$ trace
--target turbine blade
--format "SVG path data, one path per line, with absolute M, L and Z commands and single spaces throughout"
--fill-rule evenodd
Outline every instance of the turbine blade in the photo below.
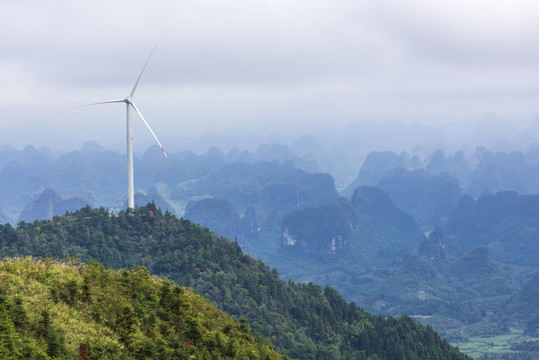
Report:
M 155 50 L 161 41 L 163 39 L 161 38 L 154 47 L 151 52 L 146 62 L 143 67 L 141 72 L 130 94 L 131 99 L 133 97 L 139 82 L 144 71 L 147 65 Z
M 91 103 L 77 106 L 68 108 L 62 111 L 63 112 L 65 112 L 74 109 L 89 106 L 101 104 L 114 103 L 125 102 L 125 99 L 117 99 L 115 100 L 103 101 L 99 102 Z
M 138 114 L 145 124 L 151 133 L 163 152 L 164 155 L 168 161 L 170 161 L 163 147 L 155 134 L 151 128 L 148 123 L 145 119 L 142 114 L 133 102 L 130 102 L 130 103 L 133 108 Z

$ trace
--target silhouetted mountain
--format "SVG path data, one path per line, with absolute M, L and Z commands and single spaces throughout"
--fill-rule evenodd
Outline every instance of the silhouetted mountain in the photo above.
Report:
M 408 155 L 406 153 L 402 153 L 399 155 L 390 151 L 386 151 L 384 152 L 373 152 L 369 153 L 363 164 L 357 177 L 342 193 L 345 196 L 351 196 L 355 189 L 359 186 L 365 185 L 372 186 L 377 186 L 379 182 L 387 171 L 397 168 L 406 168 L 407 166 Z
M 448 171 L 448 165 L 446 160 L 444 151 L 440 149 L 439 149 L 431 156 L 426 167 L 427 172 L 436 173 L 434 174 L 444 173 Z
M 81 153 L 86 154 L 99 153 L 103 153 L 107 150 L 98 143 L 94 141 L 86 141 L 82 146 L 80 150 Z
M 318 172 L 319 168 L 316 161 L 309 161 L 303 158 L 298 157 L 288 146 L 282 145 L 272 144 L 274 145 L 261 145 L 257 150 L 255 154 L 256 161 L 278 161 L 282 163 L 289 161 L 293 163 L 296 167 L 301 169 L 307 172 Z
M 240 228 L 244 237 L 242 240 L 241 245 L 245 252 L 250 253 L 258 250 L 259 252 L 264 251 L 265 245 L 271 242 L 269 239 L 272 235 L 262 230 L 262 219 L 258 216 L 256 208 L 252 206 L 246 209 L 243 216 L 240 219 Z M 245 241 L 248 238 L 249 242 Z
M 299 252 L 308 257 L 317 257 L 335 254 L 348 254 L 353 246 L 357 247 L 356 239 L 358 238 L 359 232 L 357 219 L 351 204 L 346 198 L 340 198 L 333 201 L 332 203 L 315 208 L 311 207 L 289 213 L 282 219 L 282 241 L 284 246 Z
M 432 229 L 433 227 L 444 225 L 447 220 L 453 212 L 462 194 L 457 180 L 452 178 L 446 173 L 437 175 L 433 175 L 425 170 L 416 170 L 410 171 L 398 168 L 391 171 L 385 172 L 384 176 L 379 180 L 378 186 L 389 194 L 394 202 L 402 209 L 416 218 L 420 226 L 426 230 Z
M 51 153 L 49 149 L 27 146 L 24 150 L 18 151 L 5 144 L 0 151 L 0 188 L 5 195 L 4 204 L 9 213 L 20 213 L 31 198 L 46 189 L 61 191 L 68 189 L 79 189 L 91 193 L 90 197 L 99 203 L 117 210 L 123 205 L 122 199 L 125 195 L 126 182 L 125 155 L 107 151 L 97 143 L 89 141 L 83 144 L 81 150 L 64 153 Z M 136 187 L 138 192 L 147 192 L 152 187 L 169 204 L 174 207 L 175 212 L 182 214 L 189 199 L 174 199 L 174 189 L 179 183 L 200 178 L 219 170 L 230 163 L 231 159 L 214 146 L 201 156 L 187 151 L 169 154 L 170 162 L 165 161 L 160 148 L 151 145 L 141 156 L 134 156 Z M 240 152 L 235 157 L 244 158 L 252 165 L 263 160 L 287 162 L 286 168 L 301 166 L 312 169 L 316 168 L 316 161 L 303 159 L 295 155 L 288 146 L 276 145 L 261 145 L 256 153 Z M 281 181 L 280 176 L 282 172 L 272 178 L 276 182 Z
M 433 231 L 429 235 L 429 236 L 420 246 L 418 250 L 418 256 L 423 257 L 436 264 L 446 264 L 456 258 L 462 256 L 463 252 L 461 248 L 454 240 L 446 238 L 441 227 L 435 227 Z
M 475 201 L 472 196 L 468 194 L 464 194 L 459 200 L 452 215 L 448 219 L 444 227 L 443 227 L 446 234 L 452 235 L 461 231 L 475 215 Z
M 388 194 L 381 189 L 374 187 L 366 186 L 362 186 L 355 189 L 350 201 L 357 214 L 360 223 L 367 227 L 362 231 L 367 233 L 374 238 L 386 238 L 387 240 L 381 243 L 377 241 L 372 241 L 372 246 L 384 252 L 388 251 L 386 247 L 392 249 L 392 255 L 400 256 L 404 255 L 407 251 L 414 249 L 424 240 L 424 236 L 417 224 L 414 218 L 397 207 Z M 382 234 L 386 233 L 387 237 Z
M 478 122 L 475 130 L 470 135 L 469 142 L 482 145 L 489 146 L 499 140 L 503 139 L 512 141 L 518 137 L 518 132 L 510 120 L 501 118 L 493 114 L 489 113 L 484 115 Z
M 251 253 L 258 255 L 262 252 L 278 249 L 281 235 L 281 220 L 288 212 L 306 207 L 327 204 L 337 197 L 333 179 L 327 174 L 309 174 L 295 168 L 291 162 L 280 163 L 275 162 L 261 162 L 253 164 L 239 163 L 227 164 L 218 170 L 201 177 L 179 184 L 173 191 L 169 198 L 175 201 L 188 203 L 191 199 L 199 197 L 211 197 L 225 201 L 231 206 L 228 212 L 213 211 L 207 207 L 208 215 L 204 215 L 199 211 L 195 218 L 205 225 L 212 225 L 223 230 L 225 234 L 235 237 L 241 233 L 238 229 L 230 232 L 219 225 L 231 220 L 229 213 L 240 214 L 248 211 L 249 217 L 248 223 L 256 223 L 257 231 L 243 231 L 240 241 L 242 245 L 247 247 Z M 192 210 L 185 214 L 186 219 L 195 214 Z M 223 218 L 219 219 L 222 214 Z
M 520 282 L 538 265 L 537 232 L 539 213 L 537 197 L 512 193 L 483 194 L 477 201 L 470 195 L 462 195 L 458 183 L 477 186 L 476 191 L 491 183 L 501 187 L 520 186 L 532 191 L 539 176 L 534 175 L 534 169 L 539 168 L 538 148 L 524 153 L 495 153 L 479 146 L 471 156 L 464 151 L 446 156 L 444 151 L 437 150 L 427 156 L 419 149 L 414 150 L 414 158 L 406 153 L 374 152 L 369 155 L 356 181 L 376 182 L 377 187 L 365 186 L 347 189 L 350 200 L 338 197 L 333 177 L 328 174 L 307 172 L 299 167 L 317 163 L 323 169 L 362 161 L 361 145 L 350 137 L 350 142 L 326 148 L 314 138 L 306 138 L 291 148 L 277 144 L 259 146 L 256 152 L 232 148 L 226 155 L 216 146 L 200 156 L 189 152 L 169 153 L 171 161 L 167 162 L 158 148 L 152 147 L 135 159 L 136 205 L 154 201 L 156 207 L 198 222 L 216 232 L 237 240 L 242 249 L 278 268 L 282 276 L 334 286 L 349 300 L 357 301 L 371 310 L 397 314 L 407 312 L 432 316 L 432 325 L 449 328 L 490 321 L 486 314 L 496 310 L 519 288 L 502 264 L 510 264 Z M 125 208 L 125 156 L 104 150 L 90 141 L 79 152 L 51 153 L 45 149 L 28 147 L 21 151 L 0 147 L 11 158 L 0 171 L 1 206 L 14 225 L 18 213 L 28 204 L 27 222 L 33 222 L 35 218 L 64 213 L 67 199 L 80 198 L 91 204 L 102 204 L 113 210 Z M 53 196 L 37 201 L 44 189 L 52 189 L 61 200 Z M 427 232 L 440 224 L 426 240 L 421 230 Z M 474 273 L 485 274 L 476 283 Z M 341 156 L 347 158 L 342 161 L 329 158 Z M 259 161 L 263 158 L 280 161 Z
M 7 144 L 3 144 L 0 148 L 0 169 L 5 167 L 9 163 L 13 162 L 21 164 L 26 164 L 30 163 L 37 158 L 40 157 L 46 158 L 50 156 L 50 150 L 41 148 L 41 152 L 32 146 L 27 146 L 21 151 L 19 151 Z
M 319 155 L 324 149 L 322 145 L 317 137 L 313 135 L 305 135 L 295 140 L 291 146 L 291 149 L 299 156 L 304 156 L 308 154 L 314 154 Z
M 290 213 L 283 218 L 282 224 L 281 249 L 269 258 L 270 264 L 279 268 L 284 275 L 303 281 L 315 281 L 322 284 L 333 284 L 347 298 L 360 302 L 369 291 L 373 284 L 366 280 L 365 276 L 377 268 L 400 265 L 403 255 L 416 249 L 425 238 L 413 218 L 397 208 L 386 193 L 377 188 L 364 186 L 357 188 L 351 200 L 340 198 L 327 205 L 302 209 Z
M 495 194 L 484 194 L 475 202 L 468 196 L 462 198 L 446 228 L 447 235 L 451 235 L 460 245 L 465 250 L 469 250 L 475 247 L 484 246 L 488 247 L 493 258 L 504 263 L 520 266 L 539 266 L 539 195 L 520 195 L 515 192 L 499 192 Z
M 54 215 L 62 215 L 66 213 L 66 211 L 74 211 L 89 204 L 87 201 L 81 198 L 75 198 L 63 199 L 53 190 L 48 189 L 44 191 L 31 203 L 24 209 L 18 221 L 23 221 L 32 222 L 37 219 L 47 220 L 51 220 Z
M 479 247 L 473 249 L 458 259 L 449 266 L 448 271 L 459 283 L 466 284 L 467 291 L 475 291 L 485 297 L 507 295 L 512 294 L 515 288 L 510 279 L 510 269 L 502 269 L 502 265 L 491 258 L 487 247 Z M 505 272 L 504 276 L 500 275 Z
M 532 194 L 539 193 L 539 149 L 532 148 L 526 152 L 517 151 L 505 152 L 501 151 L 493 152 L 482 146 L 478 146 L 473 154 L 467 155 L 462 151 L 458 151 L 451 155 L 446 156 L 443 150 L 439 149 L 422 160 L 416 156 L 411 158 L 405 153 L 398 154 L 393 152 L 370 152 L 360 170 L 358 177 L 341 193 L 349 197 L 357 185 L 368 185 L 379 186 L 383 177 L 399 168 L 410 170 L 423 170 L 432 175 L 446 175 L 457 180 L 464 192 L 477 196 L 486 191 L 494 192 L 501 191 L 516 191 L 522 194 Z
M 317 205 L 329 202 L 337 196 L 333 181 L 329 174 L 309 174 L 295 168 L 293 163 L 261 162 L 255 164 L 235 163 L 226 165 L 218 170 L 196 179 L 179 184 L 174 192 L 173 197 L 187 200 L 194 196 L 211 195 L 218 198 L 228 199 L 236 208 L 242 210 L 251 205 L 263 196 L 269 197 L 270 193 L 264 192 L 264 188 L 271 184 L 293 184 L 297 186 L 297 191 L 294 199 L 283 199 L 291 203 L 291 207 Z
M 485 191 L 495 192 L 500 191 L 514 191 L 525 194 L 537 193 L 539 189 L 539 166 L 529 164 L 525 155 L 519 151 L 509 153 L 501 152 L 493 154 L 488 152 L 483 155 L 473 174 L 472 181 L 467 191 L 473 195 L 481 193 Z
M 160 209 L 163 211 L 168 211 L 173 214 L 176 214 L 175 209 L 160 195 L 154 192 L 149 192 L 148 194 L 144 194 L 137 191 L 134 195 L 135 206 L 143 206 L 151 202 L 155 204 L 156 208 Z M 127 198 L 124 198 L 122 208 L 127 208 L 128 205 Z
M 205 226 L 222 235 L 227 237 L 232 240 L 237 240 L 241 245 L 243 237 L 241 233 L 240 218 L 238 214 L 234 210 L 232 206 L 228 201 L 211 197 L 192 198 L 186 208 L 184 218 L 189 219 L 194 222 Z

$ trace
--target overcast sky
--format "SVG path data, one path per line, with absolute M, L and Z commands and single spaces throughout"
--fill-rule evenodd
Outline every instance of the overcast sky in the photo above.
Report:
M 515 121 L 527 121 L 539 112 L 539 3 L 528 0 L 399 0 L 273 0 L 79 1 L 67 0 L 33 1 L 1 0 L 0 6 L 0 144 L 7 142 L 19 148 L 25 142 L 40 145 L 81 144 L 84 139 L 109 143 L 124 143 L 125 107 L 118 103 L 60 112 L 67 108 L 86 103 L 125 97 L 129 94 L 152 48 L 163 37 L 144 73 L 134 98 L 136 103 L 159 137 L 190 135 L 207 130 L 219 130 L 238 123 L 262 129 L 286 129 L 283 124 L 304 128 L 315 123 L 338 126 L 367 118 L 379 122 L 390 119 L 431 124 L 476 121 L 488 112 Z M 151 136 L 138 122 L 134 130 L 137 135 L 151 140 Z

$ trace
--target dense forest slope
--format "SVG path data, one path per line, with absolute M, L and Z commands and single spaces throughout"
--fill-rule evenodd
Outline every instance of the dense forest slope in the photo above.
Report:
M 143 265 L 153 274 L 165 275 L 179 284 L 191 287 L 228 313 L 237 317 L 244 316 L 254 331 L 270 339 L 278 351 L 286 355 L 303 359 L 467 359 L 464 355 L 445 341 L 429 326 L 423 326 L 406 316 L 385 318 L 367 313 L 353 303 L 348 303 L 332 288 L 281 280 L 275 270 L 271 270 L 262 262 L 243 254 L 238 245 L 186 220 L 180 220 L 169 213 L 161 213 L 152 203 L 128 213 L 110 214 L 103 208 L 93 210 L 88 207 L 64 216 L 55 216 L 52 221 L 36 221 L 31 224 L 22 222 L 16 229 L 9 225 L 0 226 L 0 256 L 32 255 L 39 257 L 67 258 L 75 257 L 85 261 L 93 258 L 112 268 L 136 268 Z
M 144 266 L 134 270 L 108 271 L 98 263 L 82 266 L 64 262 L 54 262 L 50 259 L 35 261 L 30 258 L 17 259 L 6 259 L 0 262 L 0 359 L 7 359 L 169 359 L 284 359 L 260 339 L 254 337 L 246 323 L 234 320 L 188 289 L 171 284 L 167 278 L 152 278 Z

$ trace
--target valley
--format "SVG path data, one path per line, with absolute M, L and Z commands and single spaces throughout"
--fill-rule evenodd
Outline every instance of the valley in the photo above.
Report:
M 526 334 L 513 341 L 535 341 L 539 306 L 529 299 L 539 290 L 534 274 L 539 267 L 538 230 L 539 192 L 532 180 L 536 168 L 535 150 L 519 153 L 493 153 L 481 148 L 466 156 L 462 152 L 447 156 L 441 150 L 423 157 L 404 153 L 374 152 L 367 154 L 356 180 L 339 192 L 331 174 L 308 171 L 316 167 L 316 158 L 303 158 L 284 146 L 253 153 L 232 151 L 226 155 L 215 147 L 200 156 L 190 152 L 170 153 L 171 165 L 157 161 L 151 149 L 135 159 L 137 179 L 136 205 L 144 207 L 150 200 L 155 208 L 188 219 L 236 242 L 242 251 L 276 269 L 281 278 L 303 284 L 318 284 L 334 288 L 345 298 L 376 314 L 399 316 L 407 313 L 424 324 L 430 324 L 448 340 L 465 348 L 479 337 L 507 336 L 513 328 Z M 0 173 L 0 214 L 5 222 L 27 226 L 37 219 L 51 219 L 87 205 L 97 207 L 103 204 L 114 212 L 125 207 L 122 156 L 89 143 L 78 152 L 59 154 L 31 148 L 18 151 L 4 147 L 4 167 Z M 108 266 L 134 266 L 119 260 L 122 255 L 100 253 L 96 247 L 93 253 Z M 46 253 L 21 252 L 37 256 L 51 256 Z M 488 354 L 469 351 L 476 356 Z M 212 292 L 204 292 L 212 300 Z M 75 256 L 64 251 L 64 256 Z
M 49 1 L 0 1 L 0 266 L 0 360 L 194 359 L 213 360 L 538 360 L 539 354 L 539 57 L 537 46 L 539 1 L 338 0 L 334 1 Z

